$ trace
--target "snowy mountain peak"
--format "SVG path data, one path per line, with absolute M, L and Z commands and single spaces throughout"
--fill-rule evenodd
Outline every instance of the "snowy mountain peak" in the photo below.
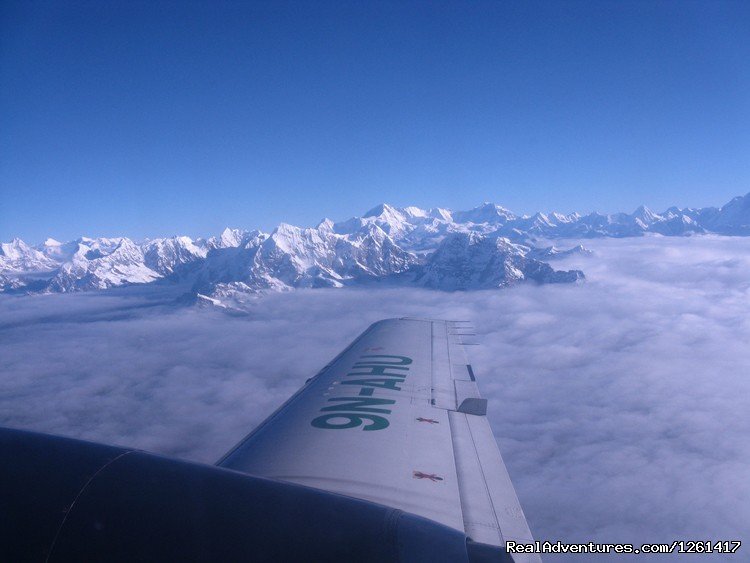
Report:
M 206 257 L 208 249 L 195 244 L 193 240 L 186 236 L 177 236 L 167 239 L 157 239 L 146 243 L 142 248 L 144 255 L 144 266 L 162 275 L 172 274 L 177 267 Z
M 47 271 L 56 267 L 56 263 L 51 260 L 40 251 L 29 246 L 22 240 L 18 238 L 14 238 L 10 243 L 0 243 L 0 274 L 12 272 L 34 272 Z
M 405 209 L 399 209 L 387 204 L 382 204 L 372 209 L 362 217 L 360 226 L 369 223 L 375 223 L 389 235 L 397 237 L 402 235 L 414 228 L 412 221 L 416 220 L 418 221 L 425 215 L 424 211 L 416 207 L 412 207 Z M 354 223 L 348 225 L 349 228 L 356 227 Z
M 726 208 L 739 206 L 745 209 L 750 209 L 750 191 L 748 193 L 742 196 L 736 196 L 721 208 L 723 210 Z
M 31 250 L 29 246 L 24 241 L 19 238 L 14 238 L 10 243 L 0 243 L 0 256 L 3 256 L 9 259 L 16 259 L 20 258 Z
M 633 212 L 632 216 L 637 219 L 644 221 L 644 223 L 649 224 L 661 219 L 661 216 L 655 213 L 645 206 L 641 205 Z
M 220 236 L 220 240 L 223 247 L 235 247 L 240 245 L 242 239 L 243 231 L 236 229 L 225 228 Z
M 407 206 L 401 210 L 402 214 L 409 218 L 424 218 L 429 216 L 430 212 L 421 208 L 413 206 Z
M 282 222 L 271 232 L 270 238 L 274 239 L 278 239 L 284 237 L 298 237 L 306 231 L 309 231 L 309 229 L 305 229 L 294 225 Z
M 445 209 L 441 208 L 431 208 L 428 213 L 429 217 L 440 220 L 448 222 L 452 222 L 453 220 L 450 210 Z
M 430 258 L 417 280 L 423 286 L 451 291 L 455 290 L 486 289 L 502 287 L 530 279 L 539 283 L 561 283 L 578 281 L 584 277 L 581 271 L 555 271 L 548 264 L 526 256 L 526 249 L 512 243 L 507 238 L 486 236 L 478 233 L 456 233 L 445 238 L 436 251 Z
M 734 198 L 729 202 L 713 213 L 706 213 L 703 209 L 699 213 L 699 220 L 704 218 L 710 230 L 723 234 L 734 235 L 750 235 L 750 193 L 743 196 L 738 196 Z
M 747 223 L 750 216 L 750 193 L 743 196 L 737 196 L 720 208 L 720 213 L 725 215 L 725 221 L 730 220 L 738 220 L 744 223 Z
M 482 205 L 478 206 L 471 210 L 455 212 L 452 214 L 453 220 L 459 223 L 473 223 L 477 224 L 482 223 L 497 224 L 501 224 L 516 218 L 516 215 L 499 205 L 485 201 Z
M 241 246 L 246 240 L 249 234 L 248 232 L 240 229 L 235 229 L 226 227 L 218 237 L 211 237 L 205 242 L 205 246 L 209 249 L 229 248 Z
M 381 203 L 373 208 L 363 215 L 363 218 L 378 217 L 386 218 L 393 217 L 398 217 L 399 219 L 403 219 L 403 216 L 399 210 L 392 206 L 386 203 Z

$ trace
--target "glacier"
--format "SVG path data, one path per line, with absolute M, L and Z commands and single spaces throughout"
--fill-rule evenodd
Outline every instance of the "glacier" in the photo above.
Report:
M 286 291 L 299 288 L 331 288 L 370 283 L 417 286 L 449 291 L 499 288 L 520 283 L 576 283 L 586 278 L 581 270 L 557 271 L 548 263 L 574 254 L 585 255 L 590 251 L 579 245 L 565 250 L 548 243 L 557 239 L 588 239 L 604 237 L 683 236 L 706 234 L 750 236 L 750 194 L 736 197 L 720 208 L 670 208 L 659 214 L 642 206 L 632 213 L 586 214 L 537 213 L 533 215 L 518 215 L 496 203 L 484 203 L 468 211 L 453 211 L 441 208 L 396 207 L 382 203 L 361 216 L 338 222 L 327 219 L 308 229 L 283 223 L 270 232 L 226 228 L 220 235 L 206 239 L 183 236 L 136 241 L 125 237 L 77 239 L 63 243 L 50 238 L 35 247 L 17 238 L 0 246 L 0 293 L 58 293 L 99 290 L 137 284 L 167 284 L 184 290 L 185 302 L 220 305 L 269 291 Z

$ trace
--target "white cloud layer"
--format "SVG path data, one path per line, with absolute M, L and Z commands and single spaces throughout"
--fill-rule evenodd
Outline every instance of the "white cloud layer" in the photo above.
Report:
M 244 316 L 230 316 L 214 310 L 173 308 L 167 296 L 136 289 L 103 293 L 0 298 L 0 424 L 131 446 L 205 462 L 215 461 L 373 321 L 392 316 L 423 316 L 472 320 L 482 346 L 472 347 L 472 360 L 484 395 L 490 399 L 490 420 L 534 534 L 539 539 L 588 542 L 670 542 L 675 539 L 750 540 L 750 239 L 712 237 L 587 240 L 595 255 L 555 263 L 556 268 L 583 268 L 589 281 L 581 286 L 520 286 L 508 290 L 456 293 L 411 289 L 311 290 L 265 296 Z M 702 560 L 748 560 L 748 543 L 734 557 L 697 555 Z M 582 559 L 546 556 L 545 561 Z

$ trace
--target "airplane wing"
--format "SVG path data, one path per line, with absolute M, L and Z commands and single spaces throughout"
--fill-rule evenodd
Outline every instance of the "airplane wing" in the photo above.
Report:
M 523 512 L 502 459 L 486 416 L 486 400 L 481 398 L 465 349 L 466 325 L 460 322 L 403 318 L 380 321 L 371 326 L 289 400 L 216 464 L 220 466 L 262 477 L 304 485 L 401 509 L 463 532 L 476 542 L 504 547 L 507 539 L 529 544 L 533 540 Z M 516 562 L 541 561 L 538 555 L 513 555 Z

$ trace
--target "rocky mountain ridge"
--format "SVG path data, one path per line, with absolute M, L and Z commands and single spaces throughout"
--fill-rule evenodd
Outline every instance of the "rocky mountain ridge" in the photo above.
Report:
M 735 198 L 720 208 L 680 209 L 674 207 L 658 214 L 642 206 L 630 214 L 537 214 L 520 216 L 494 203 L 485 203 L 469 211 L 379 205 L 362 216 L 338 222 L 325 219 L 312 229 L 282 224 L 270 233 L 226 228 L 219 236 L 197 240 L 181 236 L 136 242 L 124 237 L 91 239 L 86 237 L 63 243 L 50 239 L 34 247 L 19 239 L 0 245 L 0 290 L 9 293 L 87 291 L 133 284 L 183 284 L 191 294 L 209 303 L 265 291 L 280 291 L 298 288 L 337 287 L 374 281 L 421 286 L 445 290 L 493 289 L 525 281 L 540 283 L 571 283 L 585 278 L 581 271 L 557 271 L 547 262 L 574 253 L 587 253 L 581 246 L 563 251 L 553 246 L 539 247 L 539 240 L 574 238 L 642 236 L 651 233 L 664 236 L 681 236 L 708 233 L 742 236 L 750 235 L 750 194 Z

